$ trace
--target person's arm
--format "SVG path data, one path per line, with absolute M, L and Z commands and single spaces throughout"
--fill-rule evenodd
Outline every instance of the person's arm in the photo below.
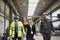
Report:
M 13 21 L 10 26 L 9 35 L 12 36 L 12 31 Z
M 33 25 L 34 29 L 34 34 L 33 39 L 37 38 L 36 37 L 36 29 L 35 25 Z
M 25 32 L 23 23 L 22 22 L 23 33 L 24 34 L 26 34 L 26 32 Z
M 24 27 L 27 28 L 28 24 L 24 24 Z
M 23 31 L 25 34 L 24 25 L 23 27 Z
M 28 25 L 29 24 L 25 24 L 24 27 L 26 33 L 27 33 Z

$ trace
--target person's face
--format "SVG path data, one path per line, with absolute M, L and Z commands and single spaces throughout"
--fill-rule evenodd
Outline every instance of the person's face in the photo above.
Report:
M 44 19 L 47 19 L 47 16 L 45 15 L 41 17 Z
M 32 23 L 32 19 L 28 19 L 28 22 L 31 23 Z
M 17 16 L 16 15 L 15 20 L 19 19 L 19 16 Z
M 17 19 L 19 19 L 19 16 L 16 16 Z
M 23 18 L 24 22 L 26 22 L 26 17 Z

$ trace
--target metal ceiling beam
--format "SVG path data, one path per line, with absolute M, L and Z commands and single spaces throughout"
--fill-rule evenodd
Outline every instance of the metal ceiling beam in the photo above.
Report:
M 22 16 L 27 16 L 28 10 L 28 0 L 23 1 L 23 0 L 18 1 L 20 0 L 12 0 L 14 4 L 14 5 L 18 11 Z M 25 3 L 25 5 L 22 4 Z
M 41 16 L 43 12 L 45 12 L 54 3 L 55 0 L 52 0 L 52 2 L 47 7 L 46 6 L 44 10 L 42 10 L 42 12 L 39 11 L 39 13 L 36 13 L 36 12 L 34 14 L 37 14 L 32 16 L 36 16 L 36 15 Z M 38 7 L 38 6 L 40 3 L 38 3 L 37 7 Z M 37 8 L 36 9 L 35 11 L 37 10 Z M 35 20 L 35 17 L 34 20 Z M 39 9 L 39 10 L 41 10 Z
M 13 12 L 16 13 L 17 13 L 15 8 L 11 0 L 3 0 L 11 9 L 12 7 Z

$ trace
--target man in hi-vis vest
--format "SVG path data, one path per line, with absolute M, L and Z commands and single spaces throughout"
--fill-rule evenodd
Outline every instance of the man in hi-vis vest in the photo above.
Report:
M 19 17 L 21 16 L 17 15 L 14 17 L 14 21 L 11 23 L 10 28 L 10 38 L 11 36 L 12 40 L 16 40 L 16 38 L 19 40 L 21 40 L 21 38 L 23 35 L 24 34 L 25 34 L 23 23 L 20 21 L 19 22 Z

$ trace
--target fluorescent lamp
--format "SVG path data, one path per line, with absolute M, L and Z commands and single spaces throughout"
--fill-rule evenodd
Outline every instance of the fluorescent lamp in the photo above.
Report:
M 36 8 L 39 1 L 40 0 L 29 0 L 28 11 L 28 16 L 33 16 L 34 13 Z

